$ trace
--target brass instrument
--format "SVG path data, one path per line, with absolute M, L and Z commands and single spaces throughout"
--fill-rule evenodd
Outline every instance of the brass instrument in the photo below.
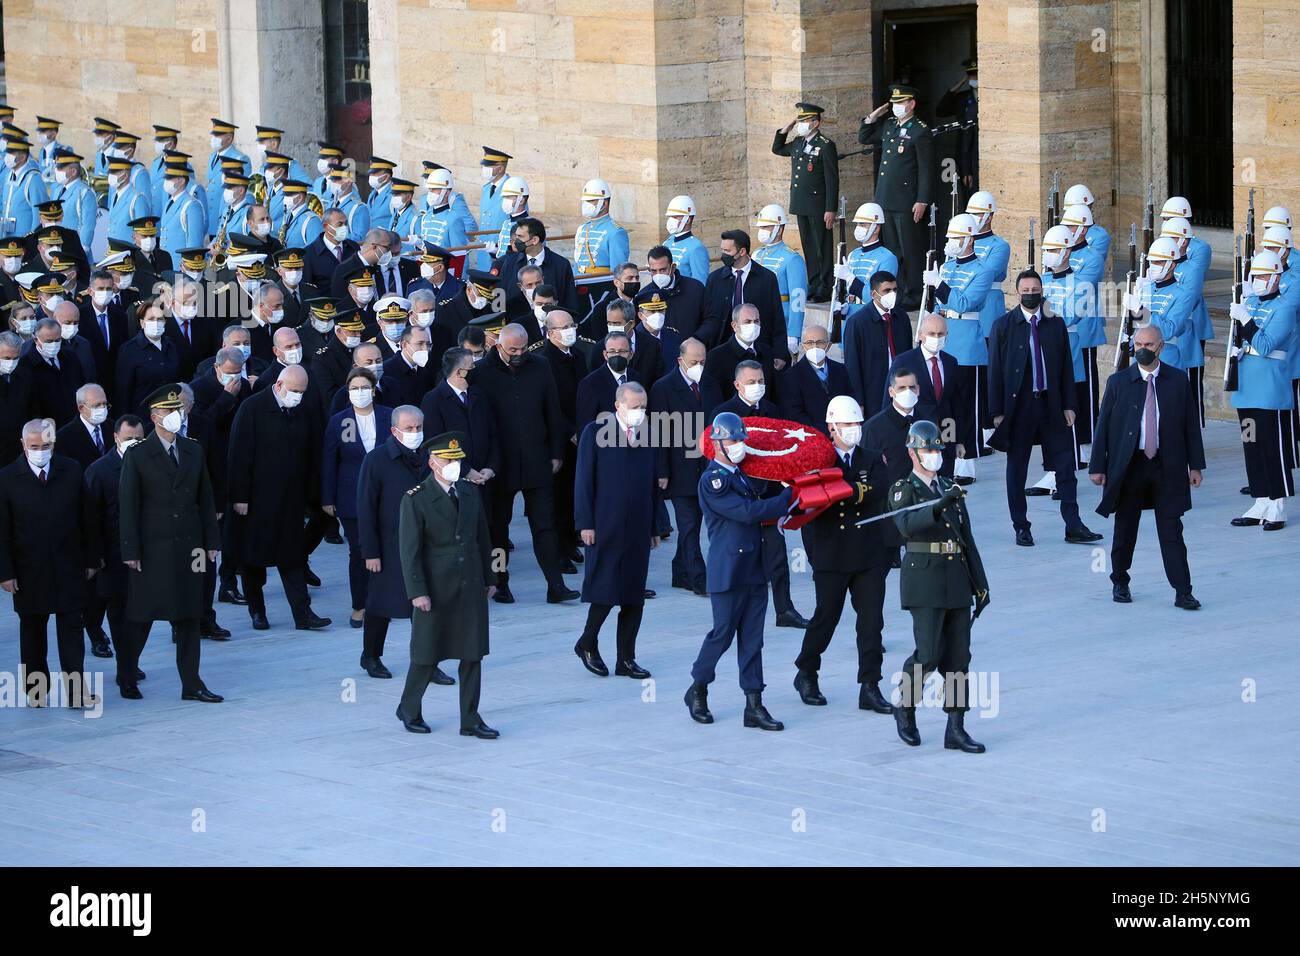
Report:
M 229 207 L 223 214 L 213 244 L 215 248 L 211 260 L 212 267 L 217 270 L 224 268 L 228 257 L 226 250 L 227 221 L 229 216 Z
M 83 177 L 91 187 L 96 195 L 98 201 L 102 201 L 107 194 L 109 189 L 108 176 L 95 174 L 93 163 L 83 163 L 82 167 L 83 173 Z
M 324 212 L 324 207 L 320 197 L 310 191 L 307 195 L 307 207 L 310 211 L 323 218 Z
M 258 172 L 249 177 L 249 184 L 248 188 L 250 193 L 253 197 L 256 204 L 261 205 L 267 205 L 269 190 L 268 184 L 264 176 Z

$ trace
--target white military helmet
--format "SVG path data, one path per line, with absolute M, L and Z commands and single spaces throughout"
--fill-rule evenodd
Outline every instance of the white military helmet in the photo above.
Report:
M 1154 240 L 1147 254 L 1148 259 L 1150 263 L 1172 263 L 1179 258 L 1180 254 L 1177 241 L 1171 237 L 1161 236 Z
M 1090 206 L 1094 204 L 1095 200 L 1092 192 L 1085 184 L 1079 183 L 1068 188 L 1064 197 L 1064 205 L 1067 206 L 1078 204 L 1082 204 Z
M 764 206 L 758 213 L 755 221 L 757 226 L 785 226 L 788 222 L 787 215 L 783 207 L 778 204 L 772 203 Z
M 1181 243 L 1192 238 L 1192 228 L 1187 219 L 1180 217 L 1173 217 L 1163 223 L 1159 236 L 1173 238 Z
M 1094 219 L 1090 207 L 1082 203 L 1067 205 L 1063 210 L 1060 224 L 1074 228 L 1081 226 L 1089 227 L 1093 225 Z
M 697 214 L 695 202 L 690 195 L 677 195 L 668 204 L 665 215 L 669 217 L 686 218 L 693 217 Z
M 963 213 L 950 218 L 945 237 L 962 239 L 972 237 L 978 232 L 978 224 L 974 216 Z
M 454 180 L 451 171 L 445 168 L 431 170 L 426 179 L 426 184 L 431 191 L 434 191 L 453 188 Z
M 1279 250 L 1292 248 L 1292 234 L 1291 229 L 1283 225 L 1270 225 L 1264 231 L 1260 243 L 1261 249 Z
M 1174 196 L 1167 199 L 1163 206 L 1160 214 L 1162 219 L 1180 218 L 1190 220 L 1192 213 L 1190 204 L 1186 198 L 1179 196 Z
M 996 212 L 996 200 L 990 191 L 977 191 L 970 198 L 966 207 L 965 212 L 977 217 Z
M 839 395 L 831 398 L 827 406 L 825 419 L 826 423 L 839 422 L 862 422 L 864 418 L 863 412 L 859 404 L 851 395 Z
M 1042 251 L 1068 249 L 1073 245 L 1073 238 L 1071 229 L 1067 225 L 1059 224 L 1048 229 L 1044 234 L 1041 241 Z
M 501 190 L 502 198 L 506 197 L 515 198 L 529 195 L 529 188 L 526 180 L 521 177 L 512 175 L 508 177 L 502 185 Z
M 1264 250 L 1256 253 L 1250 263 L 1250 276 L 1269 276 L 1280 275 L 1283 270 L 1280 258 L 1276 252 L 1269 250 Z
M 868 202 L 860 205 L 854 215 L 853 220 L 854 224 L 864 224 L 879 225 L 883 224 L 884 218 L 882 207 L 873 202 Z
M 1265 212 L 1261 222 L 1263 229 L 1273 225 L 1283 225 L 1289 228 L 1293 227 L 1292 217 L 1288 208 L 1280 206 L 1275 206 L 1270 208 Z

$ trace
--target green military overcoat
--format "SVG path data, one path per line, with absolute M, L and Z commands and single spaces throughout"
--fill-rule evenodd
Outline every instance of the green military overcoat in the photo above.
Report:
M 955 549 L 950 553 L 928 553 L 906 548 L 900 578 L 901 607 L 905 609 L 928 607 L 937 608 L 969 608 L 977 592 L 988 592 L 988 585 L 981 559 L 973 539 L 968 512 L 962 499 L 945 504 L 937 518 L 934 508 L 922 508 L 893 516 L 895 522 L 906 543 L 954 542 L 960 550 Z M 953 484 L 950 479 L 938 476 L 939 496 L 914 472 L 893 485 L 888 495 L 888 507 L 893 512 L 927 500 L 936 500 Z

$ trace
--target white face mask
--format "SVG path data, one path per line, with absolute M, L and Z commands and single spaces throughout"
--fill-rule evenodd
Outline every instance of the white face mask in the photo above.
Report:
M 1055 270 L 1061 265 L 1065 257 L 1064 250 L 1044 250 L 1043 255 L 1043 265 L 1046 270 Z
M 419 328 L 428 328 L 432 323 L 434 318 L 434 314 L 432 311 L 422 312 L 412 313 L 411 320 L 413 326 Z
M 210 147 L 213 151 L 222 149 L 222 141 L 224 137 L 214 135 L 210 135 Z
M 630 428 L 637 428 L 645 421 L 645 408 L 622 409 L 621 417 L 626 426 Z
M 1161 261 L 1159 262 L 1150 262 L 1148 269 L 1148 277 L 1154 282 L 1162 282 L 1168 275 L 1173 267 L 1172 261 Z M 1257 280 L 1252 279 L 1252 283 Z
M 742 396 L 750 405 L 755 405 L 762 399 L 765 394 L 765 383 L 750 383 L 742 387 Z
M 698 363 L 684 369 L 685 376 L 693 383 L 698 384 L 702 379 L 704 368 L 703 363 Z
M 461 471 L 461 464 L 460 460 L 454 460 L 445 463 L 442 468 L 441 477 L 443 481 L 449 484 L 453 484 L 459 480 Z
M 747 446 L 742 442 L 725 447 L 725 452 L 727 457 L 733 464 L 738 463 L 743 460 L 747 452 Z
M 191 303 L 180 304 L 175 307 L 173 311 L 174 316 L 179 320 L 193 320 L 197 314 L 198 308 L 197 304 Z
M 941 336 L 928 335 L 923 338 L 922 343 L 923 350 L 932 355 L 937 355 L 943 348 L 946 343 L 947 335 Z
M 17 273 L 21 267 L 22 261 L 22 257 L 18 256 L 8 256 L 4 257 L 3 268 L 5 273 L 12 275 Z
M 758 338 L 760 331 L 760 323 L 746 323 L 739 326 L 736 333 L 738 340 L 745 344 L 751 344 Z
M 5 166 L 12 169 L 16 166 L 16 154 L 10 152 L 6 152 L 4 158 Z
M 139 247 L 143 253 L 150 253 L 156 248 L 157 242 L 156 238 L 152 237 L 142 237 L 139 242 Z
M 854 229 L 854 238 L 861 244 L 865 244 L 868 240 L 871 231 L 869 226 L 858 225 Z
M 423 442 L 424 439 L 423 430 L 414 432 L 398 432 L 399 441 L 407 448 L 413 450 L 419 447 Z
M 664 316 L 660 313 L 643 313 L 641 320 L 647 329 L 653 332 L 657 332 L 661 330 L 664 324 Z
M 336 243 L 340 243 L 346 240 L 349 236 L 349 230 L 347 224 L 335 226 L 332 230 L 332 237 Z
M 607 326 L 607 331 L 610 333 L 622 333 L 627 331 L 622 323 L 615 321 L 611 321 Z
M 292 288 L 298 286 L 302 277 L 302 270 L 286 270 L 282 276 L 283 282 L 288 286 Z
M 167 147 L 165 142 L 155 140 L 153 144 L 153 150 L 156 155 L 161 155 Z
M 165 321 L 159 320 L 148 320 L 143 323 L 143 329 L 147 338 L 152 341 L 157 341 L 161 339 L 165 330 Z
M 245 360 L 249 359 L 251 352 L 251 345 L 247 343 L 236 345 L 235 347 L 239 349 Z
M 814 365 L 820 366 L 826 358 L 826 350 L 819 347 L 814 347 L 805 350 L 805 357 Z
M 44 308 L 47 313 L 52 314 L 56 308 L 65 301 L 64 297 L 59 295 L 53 295 L 45 299 Z
M 948 238 L 945 243 L 943 251 L 946 258 L 952 259 L 959 256 L 963 244 L 960 239 L 952 238 Z
M 392 261 L 393 257 L 391 251 L 385 250 L 378 256 L 377 264 L 382 270 L 388 267 Z
M 364 287 L 356 290 L 356 300 L 360 305 L 365 305 L 371 302 L 375 296 L 375 289 L 368 287 Z
M 0 374 L 8 375 L 12 373 L 17 366 L 19 360 L 15 359 L 0 359 Z
M 217 376 L 220 383 L 223 387 L 228 385 L 241 377 L 240 373 L 230 373 L 218 371 Z
M 224 188 L 222 192 L 223 202 L 228 206 L 235 204 L 235 190 L 232 188 Z
M 426 279 L 432 280 L 437 273 L 437 269 L 433 264 L 427 263 L 423 263 L 420 268 L 421 276 Z
M 487 306 L 488 300 L 474 292 L 468 292 L 468 300 L 473 308 L 476 310 L 482 310 Z
M 121 272 L 117 274 L 117 285 L 119 289 L 123 289 L 130 288 L 132 281 L 133 283 L 134 273 L 132 272 Z
M 360 345 L 361 339 L 359 335 L 349 335 L 345 337 L 344 344 L 349 350 L 354 349 Z
M 492 180 L 492 168 L 488 166 L 481 166 L 481 179 L 485 182 Z
M 255 224 L 252 228 L 253 235 L 259 238 L 264 238 L 269 235 L 271 228 L 271 223 L 268 221 L 263 221 Z
M 427 349 L 421 349 L 411 353 L 410 357 L 411 361 L 418 367 L 422 368 L 426 366 L 429 358 L 429 353 Z
M 163 184 L 164 192 L 169 196 L 175 196 L 181 189 L 184 181 L 173 178 L 165 178 Z
M 91 424 L 98 425 L 103 423 L 107 418 L 108 411 L 107 406 L 100 406 L 91 408 L 88 420 Z
M 393 195 L 390 200 L 390 211 L 395 214 L 399 214 L 404 210 L 408 203 L 405 195 Z
M 810 122 L 805 121 L 800 121 L 796 123 L 794 130 L 796 135 L 800 137 L 806 137 L 811 130 Z
M 837 427 L 838 435 L 844 443 L 852 447 L 856 447 L 860 442 L 862 431 L 861 425 L 853 425 L 842 425 Z
M 73 323 L 71 324 L 61 324 L 60 329 L 61 338 L 66 341 L 71 339 L 77 334 L 79 327 L 79 323 Z
M 925 451 L 918 455 L 922 467 L 928 471 L 935 472 L 939 471 L 942 465 L 942 452 Z
M 299 346 L 284 350 L 282 354 L 282 363 L 287 366 L 297 365 L 301 362 L 302 356 L 302 348 Z
M 273 324 L 278 324 L 282 322 L 284 318 L 284 309 L 276 309 L 271 312 L 270 322 Z
M 669 234 L 674 236 L 680 234 L 682 230 L 683 219 L 676 217 L 668 217 L 666 220 L 666 230 Z
M 318 172 L 322 176 L 327 174 L 330 170 L 331 160 L 321 158 L 318 159 L 316 164 Z
M 581 215 L 586 218 L 591 218 L 596 217 L 601 204 L 597 201 L 585 200 L 581 204 Z
M 532 311 L 536 319 L 540 324 L 545 322 L 547 313 L 543 305 L 533 305 Z
M 771 227 L 763 227 L 756 230 L 760 244 L 767 245 L 773 241 L 775 229 Z
M 1269 285 L 1269 278 L 1252 277 L 1251 284 L 1253 294 L 1258 297 L 1267 294 Z
M 367 386 L 363 388 L 349 388 L 349 399 L 351 404 L 357 408 L 367 408 L 372 404 L 373 398 L 373 390 Z
M 18 330 L 22 335 L 31 336 L 34 332 L 36 321 L 33 317 L 16 321 Z
M 668 287 L 672 281 L 672 274 L 656 274 L 652 276 L 653 283 L 658 287 L 662 289 Z
M 893 290 L 884 294 L 879 297 L 879 303 L 882 309 L 886 311 L 890 311 L 895 307 L 897 299 L 897 290 Z
M 570 347 L 576 342 L 577 334 L 577 329 L 573 327 L 569 327 L 558 331 L 559 337 L 561 345 L 566 348 Z
M 377 175 L 370 175 L 368 178 L 368 184 L 372 190 L 380 189 L 383 184 L 381 177 Z
M 894 117 L 901 120 L 907 115 L 907 108 L 905 103 L 893 103 L 891 109 Z
M 893 397 L 893 401 L 899 406 L 905 409 L 912 409 L 919 402 L 919 392 L 909 388 L 900 388 Z
M 173 410 L 166 415 L 160 424 L 163 429 L 174 434 L 179 432 L 183 424 L 184 420 L 183 416 L 180 410 Z
M 25 453 L 28 460 L 32 467 L 42 469 L 49 465 L 52 454 L 52 449 L 42 449 L 40 450 L 27 450 Z
M 290 390 L 285 390 L 280 396 L 284 406 L 288 408 L 293 408 L 298 406 L 302 402 L 303 393 Z
M 501 206 L 504 213 L 508 216 L 512 216 L 514 212 L 516 201 L 515 197 L 509 197 L 501 199 Z

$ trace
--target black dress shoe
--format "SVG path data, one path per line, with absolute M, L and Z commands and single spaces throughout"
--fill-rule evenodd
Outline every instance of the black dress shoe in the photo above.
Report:
M 182 693 L 182 700 L 189 701 L 195 701 L 209 703 L 218 703 L 224 701 L 224 697 L 215 694 L 206 688 L 204 688 L 192 693 Z
M 976 482 L 976 478 L 969 476 L 955 476 L 953 479 L 954 483 L 960 486 L 968 486 Z
M 1199 610 L 1202 605 L 1190 592 L 1186 594 L 1177 596 L 1174 603 L 1176 607 L 1186 610 L 1192 611 Z
M 252 612 L 250 615 L 253 629 L 258 630 L 267 630 L 271 627 L 264 612 Z
M 793 685 L 804 704 L 814 706 L 823 706 L 827 704 L 827 700 L 820 691 L 816 673 L 806 673 L 801 671 L 796 674 Z
M 364 626 L 364 618 L 355 618 L 349 617 L 349 624 L 352 629 L 362 629 Z
M 431 733 L 431 729 L 428 724 L 423 721 L 422 717 L 418 716 L 412 719 L 408 719 L 404 714 L 399 703 L 396 712 L 396 716 L 403 724 L 406 730 L 413 733 L 426 734 Z
M 1239 493 L 1244 496 L 1251 497 L 1251 490 L 1249 486 L 1244 486 L 1239 489 Z
M 247 600 L 239 590 L 237 586 L 230 588 L 220 588 L 218 592 L 218 601 L 222 603 L 229 603 L 237 605 L 247 605 Z
M 948 713 L 948 722 L 945 732 L 944 743 L 945 749 L 958 749 L 968 753 L 984 753 L 986 749 L 984 745 L 973 740 L 965 730 L 963 714 L 957 711 Z
M 318 588 L 321 586 L 321 580 L 312 570 L 309 565 L 304 568 L 304 576 L 306 584 L 311 587 Z
M 858 706 L 859 710 L 868 710 L 881 714 L 887 714 L 892 713 L 893 707 L 881 693 L 877 683 L 867 681 L 862 683 L 860 689 Z
M 760 691 L 746 691 L 745 696 L 746 702 L 743 717 L 743 725 L 748 728 L 756 728 L 767 731 L 782 731 L 784 727 L 783 723 L 773 718 L 762 702 Z
M 98 658 L 112 659 L 113 655 L 110 645 L 107 639 L 102 638 L 98 640 L 92 640 L 91 649 L 92 655 Z
M 1262 529 L 1265 531 L 1275 531 L 1283 529 L 1285 526 L 1285 521 L 1267 521 L 1267 520 L 1262 523 Z
M 125 699 L 137 700 L 142 699 L 143 695 L 137 687 L 133 685 L 120 687 L 120 696 Z
M 213 618 L 213 620 L 201 622 L 200 629 L 200 633 L 201 637 L 219 641 L 229 641 L 232 632 L 220 626 Z
M 574 652 L 580 659 L 584 667 L 591 673 L 600 677 L 609 677 L 609 672 L 607 666 L 597 651 L 587 651 L 582 649 L 580 645 L 575 645 Z
M 1132 603 L 1132 596 L 1129 586 L 1125 584 L 1113 584 L 1112 593 L 1112 598 L 1115 603 Z
M 1050 495 L 1051 500 L 1060 502 L 1060 498 L 1059 491 L 1053 488 Z
M 652 589 L 644 589 L 643 598 L 647 600 L 655 598 L 657 596 L 657 592 Z
M 920 746 L 921 740 L 915 718 L 915 708 L 901 707 L 893 707 L 898 736 L 906 744 L 910 746 Z
M 323 536 L 322 540 L 326 543 L 333 545 L 339 545 L 344 544 L 344 539 L 337 530 L 331 530 Z
M 705 724 L 712 724 L 714 719 L 707 705 L 707 685 L 693 683 L 688 689 L 684 697 L 691 718 L 698 723 Z
M 1085 544 L 1101 540 L 1103 536 L 1099 533 L 1092 531 L 1085 526 L 1081 525 L 1078 528 L 1067 530 L 1063 539 L 1068 543 Z
M 548 587 L 546 599 L 548 604 L 556 604 L 575 599 L 580 597 L 580 592 L 566 587 L 558 588 Z
M 1230 525 L 1237 527 L 1257 526 L 1261 524 L 1261 519 L 1248 517 L 1239 517 L 1231 520 Z
M 1024 489 L 1024 494 L 1028 497 L 1034 497 L 1047 496 L 1051 494 L 1051 490 L 1047 488 L 1037 486 L 1033 486 Z
M 639 680 L 649 679 L 652 676 L 650 672 L 642 667 L 634 660 L 628 660 L 624 661 L 616 661 L 615 676 L 623 676 Z
M 332 622 L 330 618 L 318 616 L 313 612 L 309 610 L 306 617 L 295 623 L 296 630 L 317 630 L 326 628 L 330 626 Z
M 799 614 L 794 608 L 779 613 L 776 617 L 776 626 L 781 627 L 787 627 L 805 629 L 809 626 L 810 621 Z
M 440 667 L 435 666 L 433 674 L 430 679 L 430 683 L 441 686 L 451 686 L 456 683 L 455 679 L 443 672 Z
M 512 552 L 515 550 L 515 546 L 512 540 L 507 537 L 506 544 L 506 550 Z
M 578 567 L 571 561 L 563 558 L 560 563 L 559 569 L 562 574 L 570 575 L 578 573 Z
M 372 658 L 363 656 L 360 661 L 360 665 L 370 677 L 378 679 L 391 679 L 393 674 L 383 665 L 381 660 L 377 658 Z
M 1015 543 L 1019 546 L 1030 547 L 1034 546 L 1034 540 L 1029 528 L 1021 528 L 1015 530 Z
M 575 564 L 582 564 L 584 561 L 584 556 L 580 547 L 573 546 L 565 556 L 567 559 Z
M 143 681 L 147 679 L 146 673 L 138 668 L 137 667 L 136 674 L 136 681 Z
M 459 732 L 461 736 L 472 736 L 481 739 L 495 739 L 500 736 L 499 732 L 485 724 L 480 718 L 474 726 L 470 727 L 462 727 Z
M 693 593 L 697 596 L 704 597 L 708 597 L 709 593 L 706 587 L 703 586 L 693 589 Z
M 495 602 L 503 604 L 510 604 L 515 603 L 515 599 L 510 589 L 508 584 L 500 584 L 493 598 Z

